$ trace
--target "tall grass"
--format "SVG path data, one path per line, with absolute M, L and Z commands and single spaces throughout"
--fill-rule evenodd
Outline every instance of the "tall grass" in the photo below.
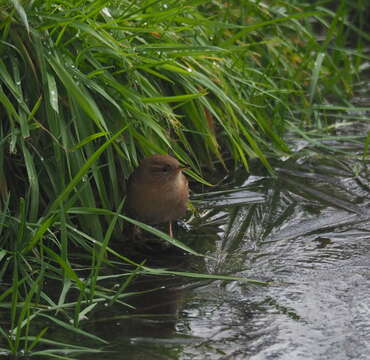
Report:
M 137 264 L 122 254 L 115 252 L 110 245 L 112 238 L 122 238 L 125 180 L 143 156 L 153 153 L 171 153 L 191 166 L 190 175 L 199 180 L 206 168 L 213 169 L 216 163 L 242 165 L 248 170 L 250 160 L 256 158 L 271 172 L 268 158 L 289 153 L 289 148 L 282 137 L 286 130 L 314 127 L 322 129 L 330 125 L 330 119 L 323 123 L 320 114 L 329 99 L 346 108 L 363 63 L 369 57 L 362 50 L 369 36 L 348 19 L 353 2 L 341 1 L 337 8 L 331 9 L 319 2 L 274 1 L 260 2 L 247 1 L 159 0 L 127 1 L 86 0 L 74 1 L 2 1 L 0 5 L 0 195 L 1 199 L 0 228 L 0 278 L 2 289 L 0 307 L 11 310 L 8 329 L 0 323 L 0 333 L 7 342 L 6 348 L 15 355 L 20 349 L 31 353 L 47 332 L 46 326 L 36 333 L 29 324 L 42 317 L 76 333 L 80 322 L 99 302 L 120 300 L 126 296 L 126 284 L 117 292 L 100 286 L 103 269 L 114 261 L 131 267 L 133 273 L 122 267 L 114 276 L 128 280 L 143 273 L 160 271 Z M 84 259 L 76 259 L 70 250 L 71 246 L 84 251 Z M 355 33 L 357 37 L 356 49 L 348 49 L 349 41 Z M 160 235 L 185 250 L 195 253 L 185 245 Z M 53 282 L 52 291 L 45 286 L 45 282 Z M 365 1 L 357 0 L 359 7 L 365 7 Z M 366 23 L 360 14 L 358 25 Z

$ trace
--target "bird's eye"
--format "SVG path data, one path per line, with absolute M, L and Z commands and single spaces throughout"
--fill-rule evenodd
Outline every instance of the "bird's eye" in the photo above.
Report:
M 167 164 L 155 164 L 157 165 L 153 166 L 150 168 L 152 173 L 168 173 L 172 170 L 171 165 Z

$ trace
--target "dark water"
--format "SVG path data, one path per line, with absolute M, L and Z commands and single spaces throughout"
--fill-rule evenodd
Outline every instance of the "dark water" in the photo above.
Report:
M 277 176 L 251 175 L 241 170 L 215 192 L 194 197 L 194 203 L 199 209 L 200 217 L 191 219 L 190 231 L 180 228 L 177 232 L 179 239 L 206 254 L 206 259 L 168 252 L 156 258 L 158 266 L 183 270 L 226 274 L 271 282 L 266 286 L 259 286 L 240 281 L 201 281 L 168 277 L 139 279 L 134 285 L 136 291 L 158 288 L 148 294 L 131 298 L 130 303 L 136 307 L 136 311 L 123 313 L 110 308 L 96 313 L 96 317 L 85 328 L 110 341 L 110 345 L 102 349 L 109 352 L 94 356 L 90 354 L 86 359 L 318 359 L 369 359 L 370 349 L 370 201 L 368 165 L 359 160 L 349 160 L 345 156 L 317 155 L 311 151 L 276 164 Z

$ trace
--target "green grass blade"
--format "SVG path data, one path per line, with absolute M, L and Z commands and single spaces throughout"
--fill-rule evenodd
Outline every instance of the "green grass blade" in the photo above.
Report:
M 40 314 L 41 317 L 45 317 L 59 326 L 80 336 L 86 337 L 103 344 L 107 344 L 109 343 L 105 340 L 99 337 L 89 333 L 80 329 L 76 328 L 73 326 L 54 317 L 50 316 L 46 314 Z

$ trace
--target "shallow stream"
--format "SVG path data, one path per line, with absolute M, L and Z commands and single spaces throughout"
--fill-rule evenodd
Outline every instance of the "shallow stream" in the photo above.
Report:
M 199 209 L 199 217 L 190 220 L 190 229 L 177 228 L 177 238 L 208 256 L 202 258 L 165 251 L 153 261 L 159 266 L 188 271 L 224 274 L 269 282 L 267 286 L 254 285 L 244 281 L 204 281 L 166 277 L 138 279 L 133 290 L 155 290 L 129 300 L 136 310 L 122 314 L 110 309 L 90 321 L 86 329 L 112 342 L 104 349 L 110 352 L 86 357 L 90 359 L 216 359 L 220 360 L 265 359 L 349 359 L 364 360 L 370 357 L 370 185 L 367 164 L 336 155 L 317 155 L 303 145 L 294 158 L 282 160 L 274 165 L 277 177 L 264 174 L 247 174 L 245 170 L 240 170 L 215 191 L 194 197 L 194 203 Z

